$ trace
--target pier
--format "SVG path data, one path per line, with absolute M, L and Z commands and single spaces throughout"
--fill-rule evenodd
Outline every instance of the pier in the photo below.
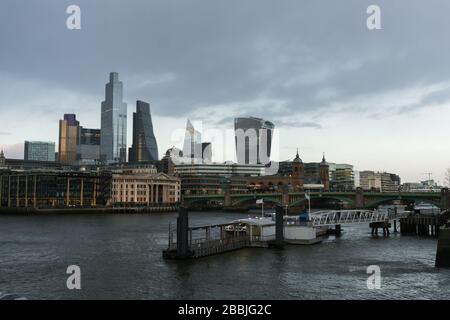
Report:
M 165 259 L 181 259 L 198 258 L 227 252 L 250 247 L 265 247 L 282 248 L 284 244 L 283 225 L 283 209 L 278 206 L 275 222 L 268 218 L 259 220 L 255 219 L 254 225 L 243 226 L 241 221 L 232 222 L 223 224 L 207 225 L 203 226 L 189 227 L 188 212 L 186 208 L 181 207 L 179 210 L 179 215 L 177 219 L 177 227 L 175 231 L 169 226 L 169 235 L 168 248 L 162 252 Z

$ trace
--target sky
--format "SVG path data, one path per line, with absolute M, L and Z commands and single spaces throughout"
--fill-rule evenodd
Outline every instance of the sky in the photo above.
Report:
M 445 173 L 450 166 L 450 150 L 447 144 L 450 137 L 450 41 L 448 41 L 450 2 L 443 0 L 344 0 L 340 1 L 260 0 L 124 0 L 1 0 L 0 5 L 0 146 L 9 158 L 23 158 L 23 140 L 58 141 L 58 121 L 66 113 L 76 113 L 83 127 L 100 128 L 100 108 L 109 72 L 117 72 L 124 85 L 124 99 L 128 106 L 128 141 L 131 146 L 132 115 L 137 100 L 149 101 L 160 155 L 173 145 L 181 147 L 180 135 L 189 119 L 204 132 L 205 140 L 214 132 L 213 151 L 217 160 L 228 157 L 234 149 L 233 140 L 225 138 L 233 128 L 233 118 L 240 116 L 256 116 L 272 121 L 276 127 L 279 142 L 272 151 L 277 160 L 293 159 L 298 148 L 304 162 L 320 161 L 324 151 L 329 162 L 354 164 L 356 170 L 376 170 L 398 173 L 404 182 L 426 180 L 430 171 L 434 179 L 444 185 Z M 68 30 L 66 8 L 73 3 L 81 7 L 81 30 Z M 381 30 L 369 30 L 366 25 L 368 5 L 377 4 L 381 10 Z

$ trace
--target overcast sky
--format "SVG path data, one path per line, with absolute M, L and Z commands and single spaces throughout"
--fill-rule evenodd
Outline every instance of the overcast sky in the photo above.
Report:
M 75 113 L 84 127 L 100 127 L 100 107 L 109 72 L 116 71 L 124 83 L 124 96 L 129 112 L 129 144 L 131 140 L 132 113 L 137 99 L 150 102 L 160 154 L 177 142 L 173 140 L 173 132 L 184 128 L 187 118 L 203 123 L 203 129 L 232 129 L 235 116 L 258 116 L 274 122 L 279 131 L 280 143 L 275 152 L 281 160 L 293 158 L 298 147 L 305 162 L 320 161 L 324 151 L 329 162 L 354 164 L 357 170 L 378 170 L 399 173 L 404 182 L 424 180 L 431 171 L 434 178 L 443 183 L 446 169 L 450 166 L 450 151 L 448 147 L 450 134 L 450 42 L 448 38 L 450 27 L 450 2 L 445 0 L 388 0 L 303 1 L 299 0 L 166 0 L 155 1 L 133 0 L 72 0 L 1 0 L 0 5 L 0 146 L 5 149 L 7 157 L 23 158 L 23 140 L 48 140 L 57 142 L 59 119 L 66 113 Z M 68 30 L 66 9 L 71 3 L 81 6 L 81 30 Z M 381 6 L 381 30 L 368 30 L 366 9 L 371 3 Z M 233 143 L 222 146 L 217 142 L 214 150 L 233 149 Z

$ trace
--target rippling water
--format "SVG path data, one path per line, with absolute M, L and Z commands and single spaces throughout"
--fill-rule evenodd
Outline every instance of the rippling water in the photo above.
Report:
M 30 299 L 450 299 L 450 270 L 434 269 L 434 263 L 437 241 L 434 239 L 395 235 L 387 237 L 372 237 L 367 225 L 344 227 L 343 235 L 339 238 L 331 236 L 321 244 L 310 246 L 288 246 L 283 250 L 259 249 L 247 249 L 192 261 L 164 261 L 161 252 L 166 247 L 168 224 L 176 222 L 176 213 L 147 215 L 66 215 L 16 216 L 0 216 L 0 293 L 13 294 Z M 247 215 L 238 213 L 203 212 L 190 214 L 190 225 L 226 222 Z M 68 265 L 80 265 L 82 275 L 81 290 L 67 290 L 66 285 L 67 276 L 66 271 Z M 366 269 L 370 265 L 377 265 L 381 267 L 382 285 L 381 290 L 368 290 L 366 283 L 367 278 Z

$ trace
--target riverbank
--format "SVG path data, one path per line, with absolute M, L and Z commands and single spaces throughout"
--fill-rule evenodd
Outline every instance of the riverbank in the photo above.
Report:
M 178 206 L 165 206 L 163 207 L 135 208 L 114 208 L 110 207 L 92 208 L 25 208 L 0 208 L 0 215 L 6 214 L 7 215 L 27 215 L 50 214 L 121 214 L 125 213 L 134 214 L 144 213 L 142 214 L 152 213 L 175 212 L 178 210 Z

